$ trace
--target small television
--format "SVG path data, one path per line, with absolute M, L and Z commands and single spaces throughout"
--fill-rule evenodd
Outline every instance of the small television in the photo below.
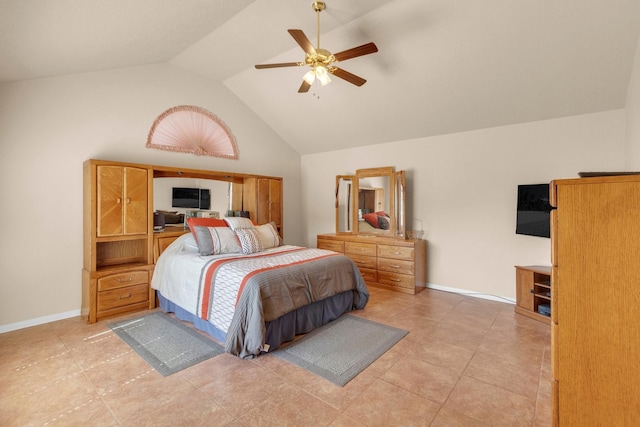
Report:
M 549 184 L 532 184 L 530 185 L 518 185 L 517 205 L 516 234 L 544 237 L 550 238 L 550 213 L 551 209 L 549 197 L 550 188 Z
M 209 189 L 190 188 L 178 187 L 172 187 L 172 208 L 181 208 L 202 209 L 206 210 L 210 209 L 210 193 Z

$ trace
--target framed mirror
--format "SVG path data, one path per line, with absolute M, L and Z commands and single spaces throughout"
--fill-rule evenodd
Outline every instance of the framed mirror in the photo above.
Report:
M 404 171 L 395 172 L 393 167 L 383 167 L 357 170 L 355 175 L 337 175 L 336 180 L 336 198 L 335 202 L 336 214 L 336 233 L 343 233 L 401 238 L 405 239 L 405 202 L 406 188 Z
M 394 209 L 394 173 L 392 167 L 361 169 L 356 171 L 356 178 L 354 182 L 354 196 L 356 204 L 357 214 L 357 222 L 354 218 L 354 232 L 357 234 L 372 234 L 384 236 L 393 236 L 392 232 L 395 228 Z
M 405 171 L 394 171 L 394 167 L 383 167 L 357 170 L 355 175 L 336 175 L 335 203 L 336 215 L 336 233 L 383 236 L 404 239 L 406 235 L 406 215 L 405 210 L 406 188 Z
M 336 214 L 336 233 L 353 233 L 353 212 L 354 208 L 353 203 L 353 183 L 355 179 L 355 176 L 347 175 L 338 175 L 336 178 L 336 198 L 335 202 Z
M 395 224 L 393 231 L 396 237 L 405 238 L 406 234 L 406 215 L 405 211 L 406 191 L 406 186 L 405 171 L 403 170 L 395 173 L 394 182 L 395 180 L 394 203 L 394 212 Z

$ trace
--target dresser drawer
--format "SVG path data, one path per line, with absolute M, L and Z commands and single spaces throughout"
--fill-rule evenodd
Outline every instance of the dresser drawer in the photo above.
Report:
M 99 292 L 117 288 L 126 287 L 139 284 L 147 284 L 149 281 L 148 271 L 130 271 L 130 272 L 115 274 L 104 277 L 97 280 Z
M 394 259 L 378 258 L 377 262 L 377 266 L 379 271 L 384 271 L 405 274 L 414 275 L 414 262 L 410 261 L 398 260 Z
M 377 247 L 377 257 L 399 259 L 414 261 L 414 248 L 410 247 L 387 245 L 379 244 Z
M 365 268 L 371 269 L 375 270 L 377 268 L 376 257 L 366 256 L 360 255 L 348 254 L 348 255 L 360 269 Z
M 318 238 L 317 241 L 317 248 L 322 249 L 329 250 L 341 253 L 344 253 L 344 242 Z
M 376 245 L 377 244 L 373 243 L 346 242 L 345 243 L 345 253 L 350 254 L 363 255 L 376 257 Z
M 112 309 L 132 304 L 146 302 L 149 298 L 149 290 L 148 283 L 118 288 L 99 292 L 98 296 L 97 311 L 102 312 Z
M 392 286 L 409 289 L 413 289 L 415 286 L 415 280 L 414 276 L 410 275 L 398 274 L 382 271 L 378 271 L 378 283 L 385 285 Z
M 359 270 L 362 276 L 366 283 L 367 282 L 373 283 L 377 282 L 378 274 L 379 273 L 375 270 L 367 269 L 363 268 L 359 268 Z

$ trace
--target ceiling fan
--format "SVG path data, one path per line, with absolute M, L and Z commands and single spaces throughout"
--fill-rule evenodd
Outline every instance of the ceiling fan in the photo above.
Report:
M 333 65 L 337 62 L 377 52 L 378 50 L 377 46 L 372 42 L 333 54 L 327 50 L 320 48 L 320 12 L 326 8 L 326 4 L 321 1 L 315 1 L 311 4 L 313 9 L 317 14 L 317 25 L 318 29 L 317 40 L 317 45 L 315 48 L 302 30 L 296 29 L 289 29 L 288 32 L 306 53 L 304 62 L 275 63 L 271 64 L 259 64 L 254 67 L 259 69 L 300 66 L 306 65 L 312 68 L 303 76 L 303 81 L 298 91 L 300 93 L 308 92 L 313 82 L 317 78 L 323 87 L 330 82 L 329 73 L 347 81 L 357 86 L 362 86 L 366 80 Z

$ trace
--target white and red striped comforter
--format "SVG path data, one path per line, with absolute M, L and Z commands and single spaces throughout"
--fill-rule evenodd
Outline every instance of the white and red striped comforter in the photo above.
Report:
M 355 308 L 364 308 L 368 300 L 368 291 L 357 268 L 349 258 L 331 251 L 293 246 L 283 246 L 250 255 L 199 256 L 190 235 L 185 235 L 176 240 L 162 255 L 158 261 L 153 278 L 152 287 L 160 291 L 163 296 L 191 313 L 209 322 L 218 330 L 226 334 L 225 343 L 226 351 L 241 357 L 251 357 L 260 353 L 264 346 L 265 322 L 275 319 L 298 308 L 349 290 L 356 291 Z

